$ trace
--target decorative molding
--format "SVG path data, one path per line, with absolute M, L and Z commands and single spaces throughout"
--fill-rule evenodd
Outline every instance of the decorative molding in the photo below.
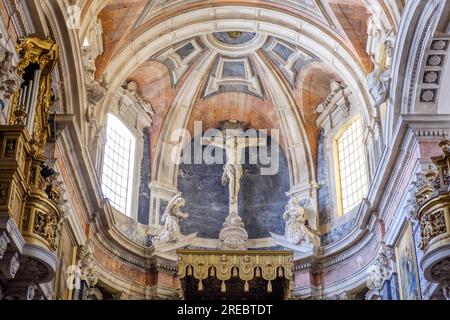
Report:
M 164 51 L 154 56 L 151 60 L 155 60 L 160 62 L 164 64 L 168 67 L 173 88 L 177 85 L 183 76 L 189 69 L 193 63 L 196 58 L 203 52 L 203 48 L 197 39 L 192 39 L 187 41 L 186 41 L 168 48 Z
M 234 58 L 222 56 L 219 56 L 214 64 L 214 66 L 204 89 L 204 97 L 206 97 L 223 92 L 232 91 L 241 91 L 249 93 L 258 97 L 264 99 L 264 94 L 260 78 L 255 72 L 249 57 Z

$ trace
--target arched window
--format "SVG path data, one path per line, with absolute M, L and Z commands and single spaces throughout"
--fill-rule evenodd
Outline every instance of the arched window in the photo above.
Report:
M 135 158 L 135 149 L 136 139 L 129 129 L 116 117 L 112 114 L 108 114 L 107 125 L 107 140 L 104 154 L 102 174 L 102 188 L 104 196 L 109 199 L 112 206 L 124 214 L 131 215 L 131 210 L 132 188 Z
M 367 194 L 368 190 L 368 182 L 367 163 L 363 141 L 362 121 L 359 117 L 357 120 L 353 121 L 350 125 L 335 141 L 335 145 L 337 161 L 337 167 L 338 187 L 337 189 L 339 214 L 346 214 L 353 210 Z

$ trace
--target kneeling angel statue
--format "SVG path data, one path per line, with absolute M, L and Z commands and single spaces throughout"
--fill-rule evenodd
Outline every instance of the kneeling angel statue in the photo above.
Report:
M 160 244 L 179 241 L 181 237 L 180 227 L 179 223 L 189 217 L 188 213 L 183 213 L 180 208 L 185 206 L 185 199 L 180 196 L 181 195 L 176 195 L 169 203 L 161 219 L 164 223 L 163 228 L 159 235 L 153 238 L 153 244 Z

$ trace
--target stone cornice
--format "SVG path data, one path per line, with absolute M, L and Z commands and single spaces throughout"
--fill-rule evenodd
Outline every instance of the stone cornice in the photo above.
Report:
M 353 258 L 358 255 L 361 255 L 377 241 L 376 235 L 372 233 L 368 233 L 366 237 L 364 237 L 356 244 L 344 250 L 337 254 L 330 256 L 315 257 L 313 261 L 310 257 L 303 260 L 305 262 L 299 261 L 295 262 L 294 271 L 301 271 L 306 269 L 310 269 L 315 272 L 318 271 L 322 271 L 333 267 L 338 264 L 343 263 Z

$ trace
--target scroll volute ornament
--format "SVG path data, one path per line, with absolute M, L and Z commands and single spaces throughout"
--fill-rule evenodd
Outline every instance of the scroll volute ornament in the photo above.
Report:
M 31 142 L 34 156 L 38 156 L 43 154 L 49 133 L 48 118 L 52 99 L 51 95 L 52 73 L 59 57 L 59 46 L 51 39 L 42 40 L 37 38 L 26 38 L 21 40 L 17 47 L 17 52 L 19 56 L 19 62 L 17 68 L 17 72 L 20 77 L 24 77 L 27 67 L 33 64 L 38 65 L 41 72 L 39 83 L 39 89 L 36 106 L 35 119 L 30 120 L 34 122 L 34 131 L 30 133 L 32 140 Z M 23 125 L 25 116 L 29 116 L 24 114 L 23 106 L 20 106 L 18 100 L 20 92 L 16 92 L 13 97 L 12 102 L 12 113 L 10 117 L 10 124 L 15 125 Z

